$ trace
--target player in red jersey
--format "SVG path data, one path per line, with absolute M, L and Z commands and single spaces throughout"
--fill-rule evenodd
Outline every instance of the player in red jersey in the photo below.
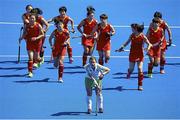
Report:
M 147 38 L 143 33 L 144 27 L 144 25 L 135 24 L 131 24 L 132 32 L 132 33 L 129 38 L 120 48 L 121 49 L 115 50 L 120 52 L 123 51 L 124 47 L 126 47 L 131 41 L 131 45 L 129 57 L 129 67 L 127 75 L 127 79 L 129 79 L 132 72 L 133 72 L 135 65 L 136 61 L 137 62 L 138 68 L 138 90 L 142 91 L 144 89 L 142 88 L 144 75 L 143 74 L 143 69 L 144 53 L 144 42 L 148 45 L 147 49 L 148 51 L 151 47 L 152 46 Z
M 42 17 L 43 11 L 39 8 L 35 8 L 31 10 L 31 14 L 34 14 L 36 17 L 36 22 L 37 22 L 42 26 L 44 33 L 45 35 L 48 29 L 49 27 L 49 26 L 48 22 L 45 20 L 43 16 Z M 41 50 L 40 53 L 40 58 L 41 56 L 42 60 L 41 64 L 44 63 L 44 50 L 43 46 L 45 41 L 45 36 L 42 38 Z M 37 67 L 37 64 L 36 63 L 33 65 Z
M 170 29 L 168 25 L 162 18 L 162 14 L 159 12 L 155 12 L 154 14 L 154 18 L 158 20 L 159 22 L 159 27 L 161 27 L 163 29 L 164 33 L 164 37 L 161 48 L 161 52 L 160 65 L 160 73 L 163 74 L 165 73 L 164 68 L 165 62 L 166 64 L 165 53 L 167 48 L 167 44 L 169 46 L 171 46 L 172 42 L 172 34 Z M 166 39 L 165 36 L 165 32 L 167 29 L 169 39 L 168 40 L 168 44 Z
M 67 29 L 64 29 L 63 22 L 64 21 L 58 20 L 55 19 L 54 21 L 57 28 L 57 29 L 54 30 L 51 34 L 49 38 L 49 42 L 52 49 L 53 56 L 54 60 L 54 67 L 59 67 L 58 70 L 58 81 L 62 83 L 63 83 L 62 76 L 63 76 L 64 66 L 64 60 L 66 52 L 66 46 L 68 45 L 70 37 L 69 32 Z M 54 45 L 52 42 L 53 38 L 54 40 Z
M 87 17 L 81 21 L 77 28 L 78 30 L 82 35 L 82 43 L 81 43 L 83 46 L 84 50 L 82 60 L 83 61 L 82 65 L 84 66 L 86 63 L 88 55 L 89 56 L 91 56 L 94 48 L 94 43 L 96 34 L 91 35 L 91 34 L 93 30 L 97 24 L 97 20 L 94 18 L 94 14 L 95 10 L 92 6 L 88 6 L 90 7 L 87 7 Z M 83 29 L 83 30 L 81 29 L 82 27 Z
M 112 37 L 115 33 L 115 30 L 113 26 L 107 22 L 108 16 L 106 14 L 102 14 L 101 16 L 100 14 L 100 18 L 101 22 L 97 25 L 96 26 L 92 33 L 94 33 L 96 30 L 98 35 L 97 43 L 97 47 L 96 49 L 98 50 L 99 56 L 99 64 L 103 65 L 104 63 L 104 57 L 105 59 L 105 63 L 109 63 L 108 62 L 110 58 L 111 41 L 110 37 L 111 39 L 111 35 Z
M 73 19 L 66 14 L 67 12 L 67 8 L 64 6 L 63 6 L 59 8 L 59 11 L 60 15 L 53 18 L 49 20 L 48 19 L 48 23 L 49 23 L 55 20 L 55 19 L 59 21 L 63 21 L 64 29 L 68 30 L 68 25 L 69 21 L 71 24 L 71 28 L 70 32 L 75 33 L 74 27 L 74 23 Z M 70 64 L 71 63 L 73 62 L 73 57 L 72 56 L 73 52 L 72 54 L 72 48 L 70 44 L 70 39 L 67 45 L 67 50 Z
M 20 40 L 25 39 L 26 41 L 26 46 L 28 53 L 29 58 L 28 65 L 28 77 L 33 77 L 33 71 L 32 73 L 33 65 L 33 60 L 36 60 L 39 64 L 41 61 L 41 59 L 39 54 L 41 47 L 40 49 L 40 45 L 42 42 L 42 38 L 44 37 L 44 33 L 42 28 L 40 24 L 36 22 L 36 17 L 34 15 L 30 15 L 29 22 L 30 23 L 25 26 L 24 32 L 21 38 L 20 39 Z
M 29 19 L 30 13 L 33 8 L 32 5 L 27 5 L 26 8 L 26 14 L 25 12 L 22 16 L 22 18 L 24 25 L 27 24 L 29 24 Z
M 153 66 L 158 66 L 160 62 L 161 51 L 161 47 L 164 39 L 164 33 L 163 29 L 159 27 L 160 23 L 159 25 L 159 20 L 158 20 L 154 18 L 152 21 L 151 27 L 149 28 L 147 33 L 147 37 L 152 45 L 154 46 L 149 50 L 148 55 L 149 55 L 150 63 L 148 65 L 148 76 L 151 77 L 152 77 L 152 72 Z

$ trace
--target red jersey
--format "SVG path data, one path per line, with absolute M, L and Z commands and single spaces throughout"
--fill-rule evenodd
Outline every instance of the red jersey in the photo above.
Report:
M 30 24 L 27 24 L 26 28 L 25 32 L 26 30 L 26 36 L 25 37 L 27 40 L 32 38 L 33 37 L 38 37 L 40 33 L 39 30 L 40 32 L 39 23 L 35 22 L 34 26 L 30 26 Z
M 26 34 L 25 38 L 27 41 L 27 47 L 26 45 L 27 49 L 28 50 L 32 50 L 33 51 L 40 52 L 41 48 L 42 40 L 40 39 L 41 40 L 32 41 L 31 38 L 33 37 L 37 37 L 41 34 L 40 33 L 39 23 L 36 22 L 34 26 L 30 26 L 28 23 L 26 26 L 26 30 L 25 28 Z
M 161 27 L 164 31 L 165 33 L 166 26 L 166 22 L 162 20 L 159 24 L 160 24 L 159 27 Z
M 97 24 L 97 20 L 95 19 L 93 19 L 90 23 L 86 17 L 83 21 L 84 21 L 83 29 L 83 33 L 87 34 L 85 35 L 90 35 Z M 83 35 L 82 40 L 82 45 L 84 45 L 92 47 L 94 44 L 94 38 L 92 37 L 84 37 Z
M 68 22 L 70 21 L 70 17 L 68 16 L 63 17 L 59 15 L 60 16 L 55 17 L 59 22 L 60 20 L 63 21 L 64 26 L 65 27 L 63 28 L 68 30 Z
M 64 56 L 65 56 L 66 52 L 66 46 L 65 48 L 64 43 L 69 37 L 69 33 L 67 29 L 64 29 L 64 31 L 60 32 L 56 29 L 54 32 L 55 36 L 55 40 L 54 47 L 55 47 L 53 51 L 53 57 Z
M 144 37 L 144 35 L 142 34 L 136 35 L 132 33 L 130 37 L 131 41 L 131 45 L 129 57 L 129 61 L 133 62 L 142 61 L 143 61 L 144 55 L 144 51 L 143 53 L 144 49 L 143 51 Z
M 161 48 L 164 52 L 166 50 L 167 42 L 165 36 L 164 38 L 162 44 Z M 159 27 L 163 29 L 164 35 L 165 35 L 166 23 L 166 22 L 162 20 L 160 23 L 160 26 Z
M 64 46 L 64 42 L 69 38 L 69 34 L 68 30 L 65 29 L 61 32 L 60 33 L 57 29 L 54 31 L 55 37 L 55 45 L 54 43 L 55 47 L 56 48 L 60 48 L 58 47 Z
M 29 20 L 30 16 L 30 14 L 29 13 L 25 13 L 24 12 L 23 17 L 25 17 L 25 19 Z M 23 19 L 23 23 L 26 24 L 24 21 Z
M 43 20 L 42 22 L 43 17 L 42 16 L 38 16 L 36 19 L 36 23 L 37 21 L 43 28 Z
M 162 40 L 163 34 L 163 29 L 159 27 L 157 30 L 155 30 L 152 28 L 149 29 L 149 38 L 148 38 L 151 44 L 154 44 L 160 42 L 161 38 Z
M 98 25 L 98 30 L 99 38 L 97 44 L 97 50 L 110 50 L 110 44 L 111 40 L 110 42 L 110 36 L 107 35 L 109 34 L 106 34 L 111 32 L 111 28 L 110 24 L 107 24 L 103 29 L 102 27 L 99 23 Z

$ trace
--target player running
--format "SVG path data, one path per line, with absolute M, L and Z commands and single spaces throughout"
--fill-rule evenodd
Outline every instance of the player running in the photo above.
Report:
M 66 52 L 66 48 L 69 42 L 70 37 L 69 32 L 66 28 L 65 30 L 64 27 L 63 21 L 59 20 L 54 19 L 56 20 L 54 20 L 56 28 L 51 34 L 49 38 L 49 43 L 52 49 L 53 56 L 54 62 L 54 67 L 58 68 L 58 81 L 61 83 L 63 83 L 63 78 L 62 80 L 64 68 L 64 60 Z M 54 39 L 54 42 L 51 41 Z
M 83 61 L 82 63 L 83 67 L 86 63 L 88 55 L 89 56 L 91 56 L 95 46 L 94 42 L 95 40 L 96 34 L 91 35 L 91 34 L 93 30 L 97 24 L 98 23 L 96 19 L 94 17 L 95 10 L 92 6 L 88 6 L 87 9 L 87 17 L 81 21 L 77 28 L 78 30 L 82 35 L 82 40 L 81 44 L 83 45 L 84 50 L 82 60 Z M 81 29 L 82 27 L 83 29 L 83 30 Z
M 48 19 L 48 23 L 49 23 L 55 20 L 56 19 L 58 21 L 63 21 L 63 23 L 64 29 L 68 30 L 70 32 L 75 33 L 74 26 L 74 22 L 72 18 L 67 15 L 67 8 L 64 6 L 63 6 L 59 8 L 59 11 L 60 15 L 53 18 L 49 20 Z M 73 52 L 72 54 L 72 48 L 70 44 L 70 39 L 69 42 L 67 44 L 67 50 L 70 64 L 71 63 L 73 63 L 73 56 L 72 58 L 73 54 L 72 56 Z M 71 30 L 68 29 L 68 25 L 69 21 L 71 24 Z
M 131 24 L 132 32 L 132 33 L 129 38 L 120 48 L 121 49 L 115 50 L 119 52 L 123 51 L 126 46 L 131 42 L 130 52 L 129 57 L 129 67 L 127 75 L 127 79 L 129 79 L 131 74 L 132 74 L 133 71 L 135 66 L 135 63 L 137 63 L 138 67 L 138 90 L 142 91 L 143 89 L 143 81 L 144 77 L 143 70 L 144 52 L 144 42 L 148 45 L 147 49 L 148 51 L 151 47 L 152 46 L 147 38 L 143 33 L 144 27 L 144 25 L 140 25 L 135 23 L 136 24 Z
M 40 64 L 41 60 L 39 53 L 40 53 L 41 46 L 40 46 L 42 43 L 42 38 L 44 37 L 44 33 L 42 28 L 40 24 L 36 22 L 36 18 L 35 15 L 30 15 L 29 22 L 30 23 L 26 25 L 24 29 L 24 32 L 21 38 L 20 37 L 20 42 L 23 39 L 27 40 L 26 41 L 26 48 L 28 52 L 29 61 L 28 62 L 28 77 L 33 77 L 33 60 L 37 61 L 38 64 Z

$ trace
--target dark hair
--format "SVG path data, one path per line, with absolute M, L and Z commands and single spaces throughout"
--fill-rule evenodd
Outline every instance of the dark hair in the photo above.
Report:
M 139 25 L 141 24 L 137 24 L 137 26 L 136 27 L 138 32 L 143 32 L 144 28 L 144 22 L 143 24 Z
M 108 16 L 105 14 L 101 14 L 100 17 L 100 19 L 108 19 Z
M 27 4 L 25 8 L 26 10 L 30 7 L 32 7 L 32 8 L 34 7 L 30 4 L 28 6 Z
M 159 20 L 158 20 L 154 18 L 152 20 L 153 23 L 159 23 Z
M 131 26 L 131 28 L 135 28 L 133 29 L 137 28 L 137 25 L 139 24 L 136 23 L 132 23 Z
M 96 9 L 92 6 L 87 6 L 87 10 L 86 8 L 87 12 L 92 11 L 94 12 L 95 10 Z
M 43 14 L 43 11 L 39 8 L 33 8 L 31 11 L 32 14 L 41 15 Z
M 157 11 L 154 13 L 154 17 L 162 18 L 162 13 Z
M 92 55 L 89 59 L 89 63 L 91 60 L 95 60 L 97 62 L 96 58 L 93 56 Z
M 59 8 L 59 12 L 63 11 L 67 12 L 67 8 L 64 6 L 63 6 Z

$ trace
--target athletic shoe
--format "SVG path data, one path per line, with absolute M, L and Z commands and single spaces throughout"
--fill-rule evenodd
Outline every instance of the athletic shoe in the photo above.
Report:
M 99 113 L 103 113 L 103 108 L 99 108 Z
M 61 79 L 59 79 L 58 82 L 62 83 L 65 82 Z
M 160 74 L 165 74 L 165 72 L 163 68 L 161 71 L 160 69 Z
M 143 91 L 143 87 L 142 86 L 138 86 L 138 90 L 141 91 Z
M 90 109 L 88 109 L 87 114 L 91 114 L 92 112 L 92 110 Z
M 38 68 L 40 67 L 40 63 L 35 63 L 34 62 L 33 67 Z
M 29 78 L 32 78 L 33 77 L 33 73 L 31 72 L 29 72 L 28 75 Z
M 152 73 L 148 73 L 148 77 L 151 78 L 152 78 Z
M 72 57 L 69 58 L 69 63 L 72 64 L 73 62 L 74 61 Z
M 41 58 L 42 61 L 39 63 L 42 64 L 44 63 L 44 57 Z

